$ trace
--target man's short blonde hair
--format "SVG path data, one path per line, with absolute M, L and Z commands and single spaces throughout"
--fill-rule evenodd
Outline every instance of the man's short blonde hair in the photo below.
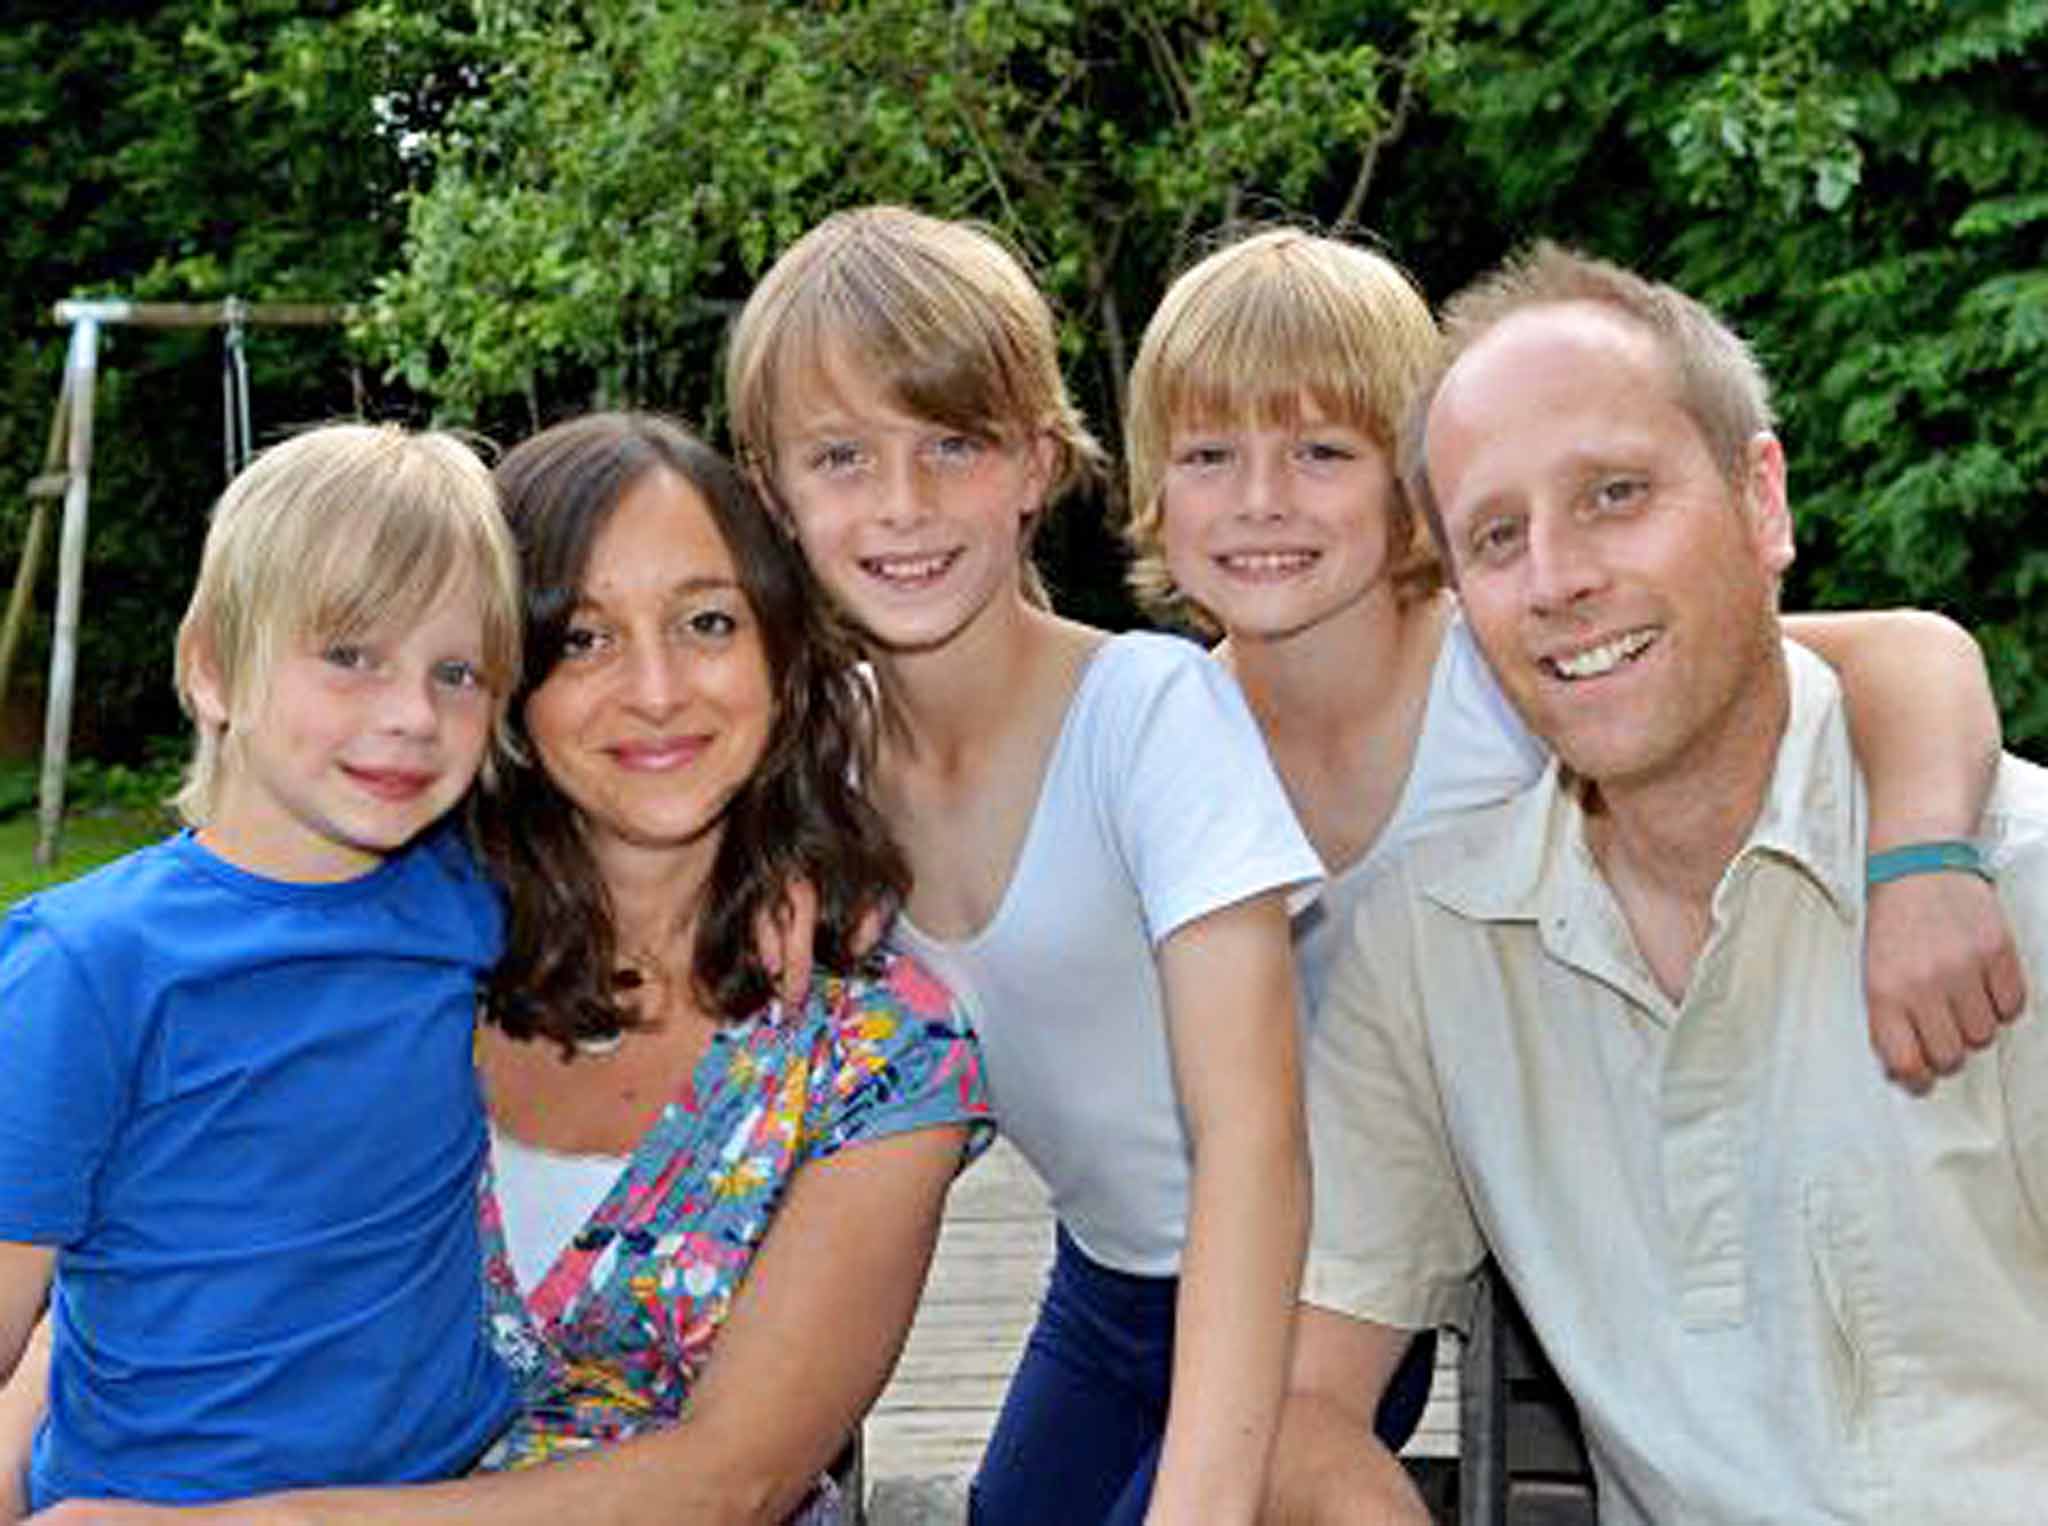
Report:
M 1292 227 L 1254 232 L 1210 254 L 1174 281 L 1147 327 L 1131 377 L 1126 425 L 1129 495 L 1126 537 L 1134 553 L 1130 584 L 1147 611 L 1215 633 L 1214 623 L 1175 586 L 1165 560 L 1162 525 L 1164 484 L 1174 428 L 1252 422 L 1284 427 L 1297 422 L 1304 396 L 1328 416 L 1366 434 L 1385 450 L 1391 465 L 1407 396 L 1426 369 L 1438 338 L 1425 299 L 1398 265 L 1370 250 Z M 1397 488 L 1391 497 L 1390 568 L 1404 597 L 1421 597 L 1441 585 L 1441 574 L 1428 538 Z
M 459 579 L 473 577 L 483 609 L 483 661 L 499 715 L 518 675 L 521 622 L 517 559 L 488 471 L 468 445 L 446 433 L 412 433 L 392 425 L 338 424 L 311 429 L 262 452 L 229 486 L 213 511 L 197 582 L 176 639 L 176 679 L 181 702 L 195 725 L 195 749 L 174 804 L 187 824 L 201 827 L 213 818 L 224 773 L 234 766 L 235 735 L 264 705 L 280 654 L 296 643 L 347 640 L 388 624 L 418 622 Z M 195 680 L 203 664 L 229 713 L 225 727 L 206 722 L 195 700 Z
M 1519 313 L 1548 305 L 1589 304 L 1606 309 L 1649 333 L 1670 367 L 1676 402 L 1699 430 L 1724 478 L 1733 485 L 1744 479 L 1751 441 L 1777 424 L 1767 378 L 1753 351 L 1728 325 L 1702 303 L 1665 283 L 1652 281 L 1616 265 L 1544 240 L 1522 251 L 1454 296 L 1443 308 L 1443 342 L 1410 402 L 1401 430 L 1399 468 L 1403 483 L 1448 557 L 1441 510 L 1427 476 L 1426 439 L 1429 410 L 1451 367 L 1489 332 Z

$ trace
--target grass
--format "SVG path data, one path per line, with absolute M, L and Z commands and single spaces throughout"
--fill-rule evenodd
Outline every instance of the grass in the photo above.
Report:
M 0 762 L 0 910 L 41 888 L 73 879 L 106 862 L 170 834 L 176 823 L 164 803 L 178 784 L 179 739 L 149 743 L 140 766 L 108 765 L 80 759 L 67 771 L 65 799 L 68 807 L 58 845 L 59 862 L 47 869 L 36 868 L 33 857 L 37 828 L 36 812 L 37 766 L 31 759 Z
M 0 908 L 8 907 L 38 889 L 79 877 L 91 869 L 169 834 L 175 827 L 174 819 L 159 806 L 96 807 L 67 815 L 59 843 L 59 862 L 47 869 L 37 868 L 32 861 L 38 822 L 32 810 L 0 821 Z

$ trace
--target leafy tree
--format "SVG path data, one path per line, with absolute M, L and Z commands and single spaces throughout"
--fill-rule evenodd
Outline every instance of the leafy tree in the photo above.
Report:
M 891 0 L 794 6 L 779 0 L 601 0 L 575 5 L 499 0 L 478 5 L 479 37 L 491 61 L 487 91 L 458 109 L 433 144 L 440 172 L 412 202 L 406 264 L 386 281 L 363 333 L 405 379 L 458 417 L 528 426 L 565 408 L 648 400 L 711 418 L 723 327 L 766 263 L 804 229 L 834 208 L 886 199 L 991 222 L 1026 250 L 1068 322 L 1063 335 L 1075 380 L 1098 424 L 1113 432 L 1135 332 L 1193 236 L 1244 210 L 1356 202 L 1449 21 L 1440 4 L 1410 20 L 1388 5 L 1314 28 L 1267 0 Z M 1069 516 L 1050 527 L 1065 601 L 1098 619 L 1127 619 L 1114 550 L 1097 517 Z
M 1506 235 L 1557 235 L 1670 279 L 1724 310 L 1757 344 L 1778 383 L 1803 537 L 1792 597 L 1831 604 L 1911 601 L 1945 609 L 1973 626 L 1991 658 L 2011 740 L 2040 749 L 2048 734 L 2048 536 L 2039 515 L 2048 493 L 2048 5 L 2035 0 L 1694 0 L 1572 0 L 1545 4 L 1493 2 L 1476 7 L 1437 99 L 1472 162 L 1459 173 L 1494 188 Z

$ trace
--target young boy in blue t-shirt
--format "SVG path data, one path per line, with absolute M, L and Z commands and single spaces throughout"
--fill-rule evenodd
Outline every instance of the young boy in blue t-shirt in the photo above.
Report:
M 237 1497 L 301 1484 L 426 1479 L 460 1471 L 509 1419 L 514 1395 L 483 1328 L 475 1196 L 486 1136 L 471 1055 L 475 987 L 502 941 L 496 900 L 445 817 L 475 779 L 518 670 L 517 558 L 481 462 L 452 437 L 341 424 L 299 436 L 261 455 L 220 499 L 177 647 L 177 681 L 197 742 L 179 807 L 191 830 L 19 905 L 0 929 L 0 1383 L 13 1371 L 47 1298 L 53 1344 L 46 1413 L 34 1440 L 28 1508 L 89 1496 L 180 1502 Z M 0 1519 L 7 1518 L 17 1480 L 0 1475 Z

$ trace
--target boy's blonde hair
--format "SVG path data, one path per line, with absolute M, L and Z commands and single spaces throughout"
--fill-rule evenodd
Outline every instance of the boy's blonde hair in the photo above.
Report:
M 880 378 L 893 403 L 907 413 L 973 435 L 1017 446 L 1043 434 L 1057 451 L 1045 502 L 1053 502 L 1103 469 L 1104 455 L 1065 390 L 1052 311 L 1017 255 L 990 229 L 890 206 L 873 206 L 832 214 L 787 249 L 757 285 L 733 327 L 725 379 L 737 454 L 743 467 L 772 498 L 775 491 L 775 413 L 791 380 L 816 376 L 835 353 L 863 374 Z M 1027 555 L 1023 563 L 1027 590 L 1043 600 Z M 1042 514 L 1033 514 L 1024 530 L 1026 549 Z
M 264 704 L 280 653 L 299 642 L 348 640 L 386 624 L 419 621 L 462 574 L 474 577 L 483 609 L 483 659 L 499 725 L 519 668 L 521 619 L 517 556 L 488 471 L 468 445 L 446 433 L 412 433 L 391 425 L 337 424 L 309 430 L 263 452 L 227 487 L 213 512 L 196 586 L 177 635 L 176 680 L 181 702 L 195 726 L 195 748 L 174 804 L 186 824 L 204 827 L 213 816 L 224 771 L 232 766 L 235 734 Z M 195 679 L 202 667 L 217 686 L 229 716 L 225 728 L 206 722 L 195 698 Z
M 1126 434 L 1130 511 L 1124 534 L 1134 553 L 1129 582 L 1147 612 L 1218 635 L 1216 624 L 1174 584 L 1165 559 L 1162 524 L 1164 483 L 1174 428 L 1252 422 L 1283 428 L 1297 423 L 1304 394 L 1327 416 L 1363 432 L 1385 451 L 1391 472 L 1405 404 L 1434 353 L 1439 338 L 1424 297 L 1399 267 L 1375 252 L 1292 227 L 1254 232 L 1211 253 L 1173 282 L 1147 327 L 1130 380 Z M 1398 596 L 1412 600 L 1442 586 L 1441 569 L 1431 540 L 1396 483 L 1390 498 L 1389 565 Z

